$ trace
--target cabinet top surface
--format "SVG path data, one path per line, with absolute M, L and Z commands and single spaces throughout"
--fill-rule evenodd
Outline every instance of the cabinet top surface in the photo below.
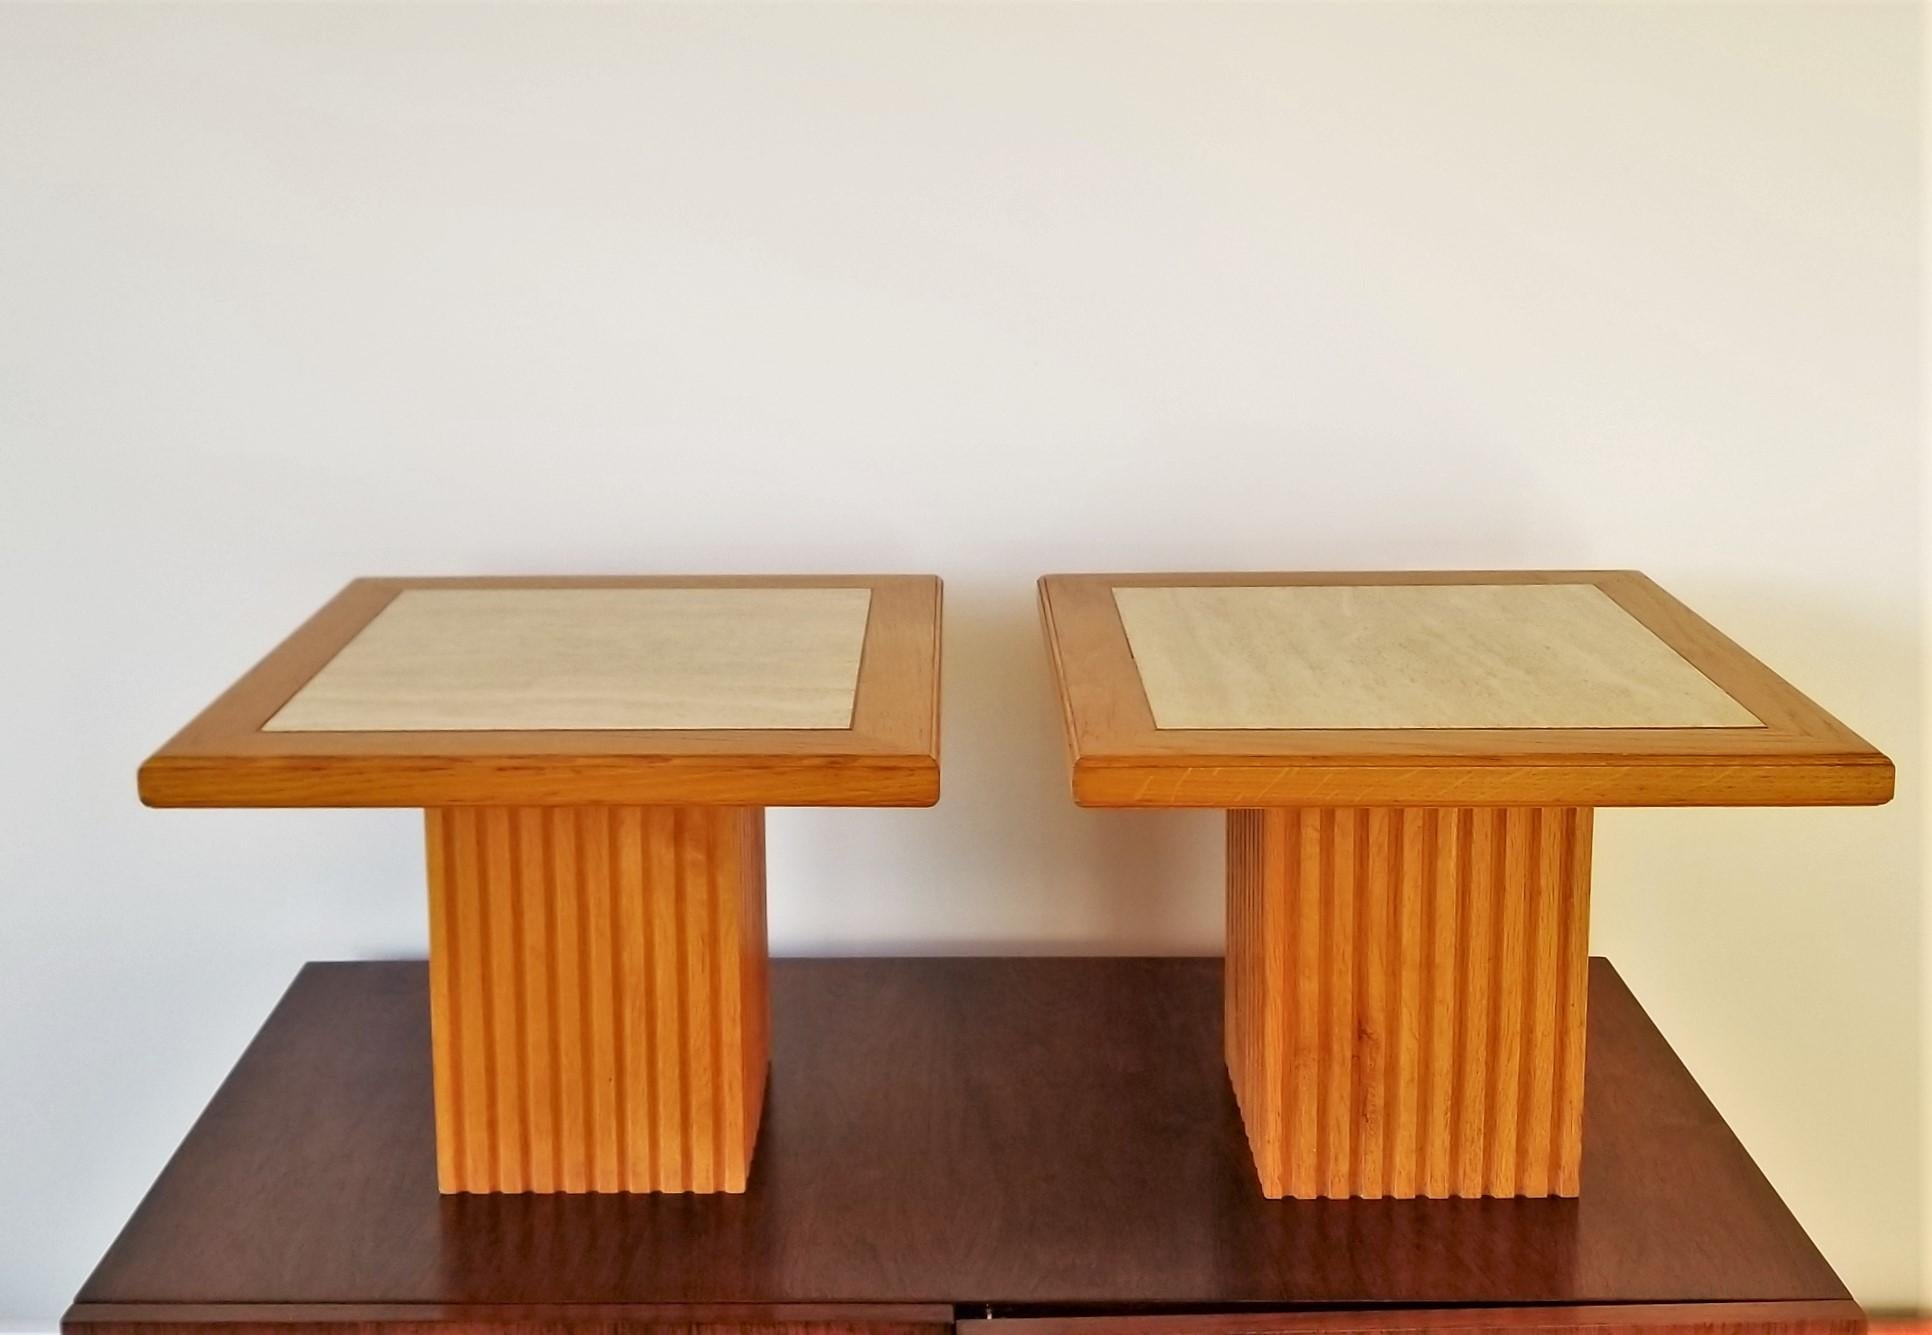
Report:
M 636 802 L 914 804 L 936 798 L 938 581 L 929 576 L 402 580 L 356 580 L 142 767 L 142 796 L 154 805 L 435 805 L 469 803 Z
M 1646 578 L 1623 571 L 1436 572 L 1056 575 L 1041 580 L 1041 607 L 1063 707 L 1077 799 L 1095 805 L 1702 804 L 1883 801 L 1891 792 L 1891 765 L 1878 752 Z
M 526 1304 L 603 1303 L 962 1303 L 1054 1308 L 1382 1303 L 1425 1305 L 1841 1299 L 1844 1289 L 1607 964 L 1592 963 L 1582 1191 L 1579 1199 L 1270 1201 L 1261 1196 L 1221 1056 L 1221 965 L 1202 959 L 776 960 L 773 964 L 771 1085 L 748 1192 L 735 1196 L 438 1196 L 433 1135 L 426 970 L 415 963 L 323 964 L 304 970 L 80 1295 L 87 1303 Z

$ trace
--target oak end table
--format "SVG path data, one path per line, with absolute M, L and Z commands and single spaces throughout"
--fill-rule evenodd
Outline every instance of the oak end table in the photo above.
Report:
M 744 1192 L 760 1124 L 769 1049 L 763 810 L 767 805 L 926 806 L 938 800 L 939 580 L 923 576 L 357 579 L 140 767 L 140 797 L 151 806 L 425 808 L 430 916 L 430 1004 L 438 1176 L 442 1192 Z
M 1892 796 L 1893 768 L 1884 756 L 1644 576 L 1632 571 L 1088 574 L 1042 578 L 1039 601 L 1063 708 L 1074 800 L 1085 806 L 1226 808 L 1228 928 L 1224 1005 L 1224 1054 L 1264 1193 L 1271 1197 L 1576 1196 L 1581 1180 L 1592 810 L 1597 806 L 1877 804 Z

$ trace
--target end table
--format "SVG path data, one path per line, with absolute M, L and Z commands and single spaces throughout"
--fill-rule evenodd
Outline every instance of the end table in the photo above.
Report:
M 426 809 L 430 922 L 430 989 L 438 1176 L 442 1192 L 743 1192 L 759 1127 L 769 1047 L 763 808 L 768 805 L 922 806 L 938 800 L 939 580 L 923 576 L 369 579 L 353 582 L 140 767 L 140 796 L 151 806 L 412 806 Z
M 1075 801 L 1099 807 L 1211 807 L 1228 809 L 1225 1057 L 1264 1192 L 1271 1197 L 1576 1196 L 1581 1176 L 1591 809 L 1600 806 L 1884 803 L 1892 795 L 1893 767 L 1884 756 L 1642 575 L 1631 571 L 1442 572 L 1053 575 L 1040 581 L 1040 604 L 1063 707 Z

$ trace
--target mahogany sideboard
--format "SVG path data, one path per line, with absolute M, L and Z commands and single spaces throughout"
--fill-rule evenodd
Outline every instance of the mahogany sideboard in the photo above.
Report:
M 1503 1335 L 1564 1331 L 1858 1335 L 1862 1312 L 1606 961 L 1590 961 L 1585 1156 L 1575 1199 L 1266 1199 L 1260 1190 L 1222 1058 L 1222 963 L 1216 959 L 956 958 L 774 961 L 770 1082 L 747 1192 L 731 1194 L 441 1194 L 438 1189 L 426 967 L 418 962 L 312 964 L 303 970 L 65 1315 L 64 1335 L 474 1335 L 1338 1335 L 1403 1331 Z

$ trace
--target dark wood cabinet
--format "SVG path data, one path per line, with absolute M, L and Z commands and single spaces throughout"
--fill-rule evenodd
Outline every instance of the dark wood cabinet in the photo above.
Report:
M 349 1331 L 500 1331 L 505 1335 L 923 1335 L 954 1324 L 966 1335 L 1520 1335 L 1565 1331 L 1852 1335 L 1864 1319 L 1844 1288 L 1606 962 L 1591 962 L 1583 1188 L 1577 1199 L 1271 1201 L 1261 1196 L 1223 1065 L 1218 959 L 984 959 L 778 960 L 772 969 L 772 1076 L 750 1189 L 742 1195 L 440 1195 L 437 1191 L 425 969 L 418 963 L 317 964 L 305 968 L 79 1295 L 64 1324 L 67 1335 L 349 1335 Z

